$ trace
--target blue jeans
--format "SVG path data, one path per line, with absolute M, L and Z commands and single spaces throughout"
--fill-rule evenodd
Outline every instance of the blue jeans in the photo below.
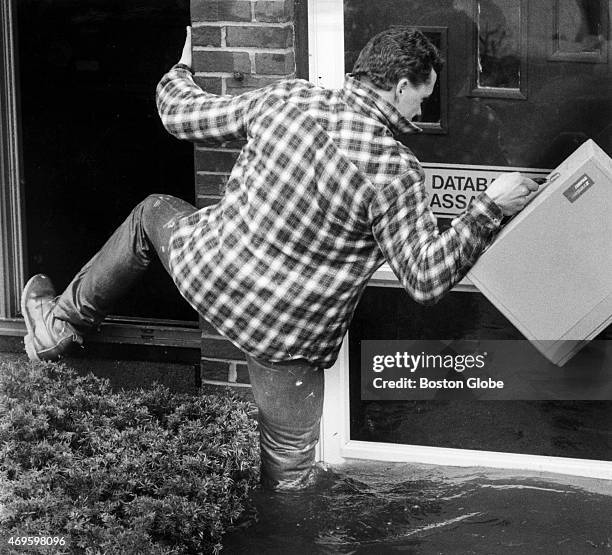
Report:
M 316 479 L 315 446 L 318 441 L 323 399 L 323 371 L 303 360 L 275 363 L 257 360 L 247 355 L 247 363 L 254 397 L 259 409 L 259 420 L 261 455 L 261 480 L 265 488 L 281 490 L 301 489 L 311 484 Z M 180 199 L 166 195 L 151 195 L 138 205 L 100 250 L 79 272 L 58 299 L 54 311 L 54 316 L 71 323 L 80 333 L 86 333 L 99 324 L 146 270 L 154 256 L 158 257 L 169 273 L 169 250 L 170 238 L 178 220 L 196 211 L 195 207 Z
M 254 396 L 259 409 L 259 422 L 261 457 L 261 482 L 267 489 L 288 490 L 301 489 L 315 483 L 317 479 L 317 472 L 314 466 L 315 448 L 319 438 L 319 428 L 323 405 L 324 385 L 324 371 L 314 367 L 306 361 L 295 361 L 275 363 L 257 360 L 247 355 L 248 370 Z

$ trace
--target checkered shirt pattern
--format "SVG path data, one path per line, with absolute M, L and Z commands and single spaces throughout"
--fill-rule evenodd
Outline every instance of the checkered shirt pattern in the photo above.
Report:
M 374 90 L 348 75 L 341 90 L 324 89 L 302 80 L 288 80 L 236 96 L 217 96 L 199 89 L 187 67 L 176 65 L 162 78 L 157 89 L 157 106 L 164 126 L 175 137 L 195 142 L 246 140 L 229 178 L 220 202 L 180 220 L 171 240 L 170 263 L 175 283 L 194 308 L 240 349 L 254 357 L 273 362 L 303 358 L 324 369 L 333 365 L 361 294 L 375 270 L 386 260 L 407 292 L 419 303 L 434 303 L 466 274 L 499 226 L 502 212 L 484 193 L 478 196 L 448 230 L 440 232 L 429 206 L 420 164 L 408 148 L 393 137 L 416 129 Z

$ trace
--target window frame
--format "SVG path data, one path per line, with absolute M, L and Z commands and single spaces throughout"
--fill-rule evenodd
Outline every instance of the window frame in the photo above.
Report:
M 473 52 L 469 62 L 469 68 L 471 79 L 471 91 L 469 96 L 473 97 L 503 99 L 520 100 L 527 100 L 528 80 L 528 59 L 527 55 L 528 47 L 528 19 L 527 14 L 528 4 L 528 0 L 520 0 L 520 17 L 519 28 L 520 36 L 518 41 L 520 46 L 520 86 L 516 88 L 496 87 L 482 87 L 478 85 L 478 74 L 479 34 L 479 30 L 476 25 L 472 29 L 472 36 L 470 37 Z M 472 0 L 473 20 L 478 23 L 478 2 L 481 0 Z
M 17 58 L 14 20 L 15 0 L 0 3 L 0 22 L 2 41 L 2 55 L 0 63 L 0 212 L 0 272 L 2 284 L 2 293 L 0 297 L 0 319 L 12 321 L 18 315 L 19 305 L 17 293 L 23 284 L 25 272 L 25 229 L 23 219 L 24 197 L 23 193 L 19 111 L 19 95 L 17 75 Z
M 440 118 L 439 122 L 427 122 L 421 121 L 417 122 L 418 126 L 427 134 L 446 134 L 448 131 L 448 40 L 448 27 L 444 26 L 414 26 L 426 34 L 438 34 L 440 43 L 440 51 L 442 56 L 446 61 L 438 77 L 438 83 L 440 94 Z
M 547 60 L 553 62 L 578 62 L 598 64 L 606 64 L 608 61 L 608 47 L 610 31 L 610 21 L 609 12 L 602 2 L 601 11 L 603 36 L 609 37 L 604 42 L 603 48 L 596 52 L 573 52 L 560 50 L 558 43 L 558 30 L 560 6 L 560 0 L 551 0 L 553 4 L 551 12 L 550 29 L 549 35 L 551 38 L 548 45 L 548 56 Z

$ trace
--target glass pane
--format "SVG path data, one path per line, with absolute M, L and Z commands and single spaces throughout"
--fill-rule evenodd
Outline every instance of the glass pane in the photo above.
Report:
M 574 63 L 573 59 L 549 60 L 556 0 L 526 2 L 518 0 L 453 0 L 432 2 L 427 0 L 345 0 L 344 8 L 347 72 L 359 50 L 372 35 L 394 24 L 447 27 L 448 134 L 442 135 L 412 135 L 402 139 L 424 163 L 459 164 L 467 171 L 471 165 L 554 168 L 589 137 L 612 155 L 612 112 L 610 66 Z M 412 302 L 403 290 L 390 288 L 367 288 L 349 333 L 350 348 L 351 432 L 353 439 L 612 460 L 612 402 L 447 401 L 362 402 L 360 387 L 360 341 L 371 339 L 453 339 L 457 338 L 522 339 L 522 335 L 479 294 L 453 293 L 434 307 L 422 307 Z M 483 94 L 474 94 L 473 62 L 487 53 L 481 64 Z M 467 37 L 479 37 L 479 23 L 489 40 L 478 54 L 476 42 Z M 518 102 L 515 95 L 504 97 L 505 87 L 518 87 L 525 97 Z M 608 39 L 608 16 L 602 16 L 604 41 Z M 519 62 L 529 63 L 529 81 Z M 602 9 L 608 10 L 609 2 L 597 2 Z M 492 29 L 501 29 L 493 41 Z M 608 329 L 606 339 L 612 339 L 612 328 Z M 567 0 L 567 5 L 579 3 L 575 0 Z M 521 13 L 521 5 L 530 11 Z
M 162 128 L 155 106 L 155 87 L 162 75 L 178 59 L 189 17 L 189 3 L 185 0 L 165 0 L 149 4 L 140 0 L 64 0 L 57 2 L 42 0 L 20 0 L 15 3 L 18 9 L 20 90 L 26 203 L 28 274 L 47 273 L 60 291 L 127 216 L 133 207 L 151 193 L 167 193 L 194 202 L 193 151 L 191 144 L 174 140 Z M 181 297 L 160 264 L 154 264 L 142 283 L 115 309 L 121 315 L 196 320 L 196 314 Z
M 477 2 L 478 50 L 478 66 L 477 84 L 480 87 L 511 88 L 520 89 L 520 63 L 521 59 L 520 44 L 521 28 L 520 30 L 521 14 L 520 0 L 499 0 L 495 2 Z
M 577 53 L 600 52 L 606 40 L 604 34 L 605 28 L 603 19 L 605 15 L 605 0 L 557 0 L 556 42 L 558 52 Z
M 413 302 L 401 289 L 369 287 L 366 291 L 357 310 L 349 334 L 351 440 L 357 440 L 567 457 L 603 460 L 612 460 L 612 401 L 482 401 L 473 399 L 447 400 L 441 395 L 439 399 L 426 401 L 362 401 L 360 387 L 361 341 L 381 339 L 522 339 L 521 333 L 480 294 L 453 292 L 433 307 L 424 307 Z M 612 339 L 612 328 L 601 335 Z
M 418 21 L 409 18 L 412 1 L 385 0 L 381 2 L 373 3 L 366 0 L 344 0 L 345 73 L 350 73 L 361 50 L 375 34 L 392 25 L 410 25 L 421 27 Z M 440 79 L 437 80 L 432 96 L 423 103 L 420 121 L 428 123 L 440 123 L 441 115 L 441 98 Z M 441 31 L 423 28 L 422 29 L 425 34 L 442 52 L 442 56 L 446 59 L 446 52 L 442 50 L 442 39 Z M 375 20 L 369 20 L 370 14 Z

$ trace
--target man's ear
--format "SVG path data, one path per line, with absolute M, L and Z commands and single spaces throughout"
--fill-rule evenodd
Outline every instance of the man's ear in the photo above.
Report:
M 400 98 L 399 97 L 404 94 L 410 85 L 410 81 L 406 78 L 401 78 L 398 82 L 395 88 L 396 97 Z

